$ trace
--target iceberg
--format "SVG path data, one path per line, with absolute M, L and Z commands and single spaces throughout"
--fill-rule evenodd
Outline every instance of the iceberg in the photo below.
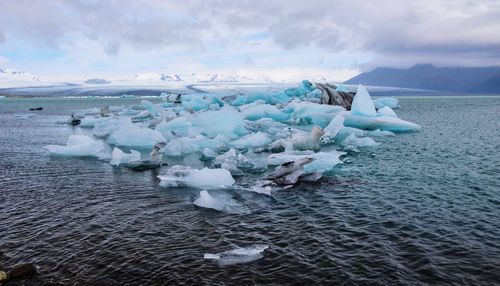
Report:
M 383 98 L 373 99 L 374 106 L 378 109 L 380 109 L 384 107 L 388 107 L 394 109 L 399 107 L 399 102 L 397 98 L 393 97 L 387 97 Z
M 43 147 L 49 151 L 50 155 L 59 156 L 93 157 L 98 157 L 100 152 L 103 150 L 103 142 L 96 140 L 84 135 L 71 135 L 68 139 L 66 146 L 56 145 L 48 145 Z
M 359 86 L 358 84 L 356 95 L 354 96 L 351 108 L 351 114 L 353 115 L 364 116 L 376 116 L 377 114 L 375 107 L 371 98 L 368 92 L 365 87 L 360 84 Z
M 112 159 L 110 163 L 111 165 L 118 166 L 121 164 L 126 164 L 131 162 L 138 161 L 141 159 L 141 155 L 138 151 L 134 150 L 130 150 L 130 153 L 126 153 L 124 152 L 120 149 L 116 147 L 115 146 L 112 152 Z
M 158 143 L 166 141 L 165 137 L 159 132 L 148 128 L 143 128 L 133 124 L 128 125 L 123 125 L 117 130 L 112 133 L 111 134 L 108 140 L 108 143 L 118 146 L 134 147 L 139 148 L 152 148 Z
M 195 169 L 185 166 L 176 165 L 171 168 L 164 174 L 157 177 L 161 179 L 160 185 L 168 187 L 189 187 L 201 189 L 223 189 L 232 186 L 235 182 L 229 171 L 224 169 L 211 169 L 205 168 L 201 169 Z
M 252 262 L 259 259 L 263 258 L 263 252 L 270 247 L 266 245 L 256 244 L 258 245 L 254 245 L 244 248 L 237 248 L 230 250 L 218 253 L 212 254 L 210 253 L 204 254 L 204 259 L 217 261 L 221 265 L 229 265 Z

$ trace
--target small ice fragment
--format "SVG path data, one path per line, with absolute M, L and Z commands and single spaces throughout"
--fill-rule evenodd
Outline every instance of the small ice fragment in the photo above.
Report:
M 235 201 L 230 197 L 226 194 L 227 195 L 220 194 L 219 196 L 215 197 L 209 194 L 206 190 L 200 191 L 200 195 L 193 203 L 198 206 L 203 208 L 216 209 L 214 210 L 230 213 L 238 213 L 244 210 L 244 207 Z
M 116 147 L 115 146 L 112 152 L 112 159 L 110 163 L 111 165 L 118 166 L 121 164 L 126 164 L 134 161 L 138 161 L 141 159 L 141 155 L 138 151 L 134 150 L 130 150 L 130 153 L 126 153 L 124 152 L 120 149 Z
M 204 254 L 204 259 L 217 261 L 222 266 L 226 265 L 230 265 L 242 263 L 247 263 L 252 262 L 259 259 L 263 257 L 263 252 L 270 247 L 267 245 L 256 244 L 258 245 L 253 245 L 249 247 L 241 248 L 237 248 L 230 250 L 218 253 L 212 254 L 210 253 Z
M 380 144 L 378 143 L 371 138 L 369 137 L 358 137 L 354 134 L 352 134 L 342 141 L 342 146 L 346 147 L 350 146 L 355 148 L 360 147 L 362 147 L 375 146 Z

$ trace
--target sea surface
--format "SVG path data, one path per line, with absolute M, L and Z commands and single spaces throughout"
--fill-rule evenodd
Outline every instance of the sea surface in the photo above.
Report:
M 492 285 L 500 283 L 500 97 L 463 97 L 400 97 L 401 109 L 395 110 L 401 118 L 420 124 L 422 131 L 385 138 L 380 146 L 346 155 L 344 164 L 335 169 L 330 178 L 321 182 L 273 192 L 272 197 L 239 189 L 222 191 L 245 207 L 245 212 L 231 214 L 198 207 L 192 203 L 199 195 L 199 190 L 160 187 L 158 176 L 163 170 L 136 172 L 94 159 L 49 157 L 42 148 L 45 144 L 65 144 L 69 135 L 83 133 L 82 128 L 54 123 L 74 111 L 107 105 L 126 105 L 138 103 L 140 99 L 98 98 L 32 98 L 0 99 L 0 253 L 0 264 L 7 268 L 19 262 L 34 262 L 38 267 L 40 281 L 53 281 L 68 285 L 162 285 L 167 284 L 220 285 L 280 284 L 287 285 L 420 285 L 424 284 L 453 285 Z M 215 253 L 256 244 L 268 246 L 260 260 L 226 266 L 204 258 L 205 253 Z M 237 178 L 239 184 L 250 182 L 249 177 Z M 42 111 L 27 111 L 32 107 L 44 106 Z

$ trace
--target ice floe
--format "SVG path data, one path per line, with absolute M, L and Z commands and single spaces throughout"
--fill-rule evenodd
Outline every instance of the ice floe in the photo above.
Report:
M 204 259 L 209 260 L 213 260 L 217 262 L 222 266 L 226 265 L 230 265 L 244 263 L 248 263 L 263 258 L 264 256 L 263 254 L 265 250 L 269 248 L 269 245 L 258 244 L 247 247 L 240 247 L 218 253 L 213 254 L 209 253 L 204 254 Z
M 103 148 L 103 141 L 95 140 L 87 136 L 83 135 L 71 135 L 68 139 L 66 146 L 56 145 L 48 145 L 43 148 L 47 149 L 50 154 L 56 156 L 64 156 L 87 157 L 85 156 L 94 157 L 98 157 Z
M 173 187 L 189 187 L 201 189 L 222 189 L 227 188 L 233 185 L 235 181 L 228 170 L 219 168 L 215 169 L 204 168 L 202 169 L 196 169 L 186 166 L 176 165 L 167 170 L 163 175 L 157 176 L 160 178 L 162 186 Z

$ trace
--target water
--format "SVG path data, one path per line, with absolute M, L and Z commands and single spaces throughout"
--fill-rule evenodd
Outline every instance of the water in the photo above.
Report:
M 74 110 L 110 104 L 117 105 L 137 103 L 138 99 L 1 99 L 0 104 L 0 250 L 6 255 L 0 261 L 5 266 L 30 260 L 38 265 L 41 279 L 69 284 L 101 285 L 188 284 L 206 285 L 239 284 L 285 284 L 306 285 L 327 284 L 414 285 L 419 284 L 492 285 L 500 280 L 500 97 L 462 97 L 428 98 L 405 97 L 400 99 L 402 109 L 397 110 L 400 117 L 422 125 L 422 131 L 385 139 L 382 145 L 368 151 L 347 156 L 351 162 L 337 169 L 333 177 L 320 183 L 274 192 L 273 197 L 241 190 L 225 191 L 248 210 L 241 213 L 229 214 L 195 206 L 192 202 L 198 197 L 199 190 L 161 188 L 156 176 L 163 171 L 134 172 L 93 159 L 63 159 L 47 157 L 40 148 L 48 144 L 64 144 L 69 134 L 81 132 L 80 128 L 53 124 Z M 248 263 L 224 266 L 202 258 L 205 253 L 216 253 L 256 244 L 269 246 L 261 259 Z M 42 105 L 44 109 L 28 120 L 14 115 Z

